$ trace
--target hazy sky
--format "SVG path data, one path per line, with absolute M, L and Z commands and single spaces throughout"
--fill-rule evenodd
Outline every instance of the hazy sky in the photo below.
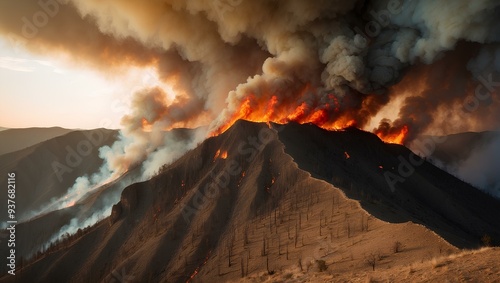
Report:
M 120 119 L 127 111 L 130 96 L 134 89 L 151 83 L 156 80 L 154 72 L 146 70 L 132 70 L 128 73 L 121 76 L 108 77 L 104 74 L 85 68 L 78 68 L 56 59 L 33 54 L 13 45 L 7 40 L 0 38 L 0 127 L 18 128 L 59 126 L 67 128 L 95 128 L 99 127 L 116 128 L 120 126 Z

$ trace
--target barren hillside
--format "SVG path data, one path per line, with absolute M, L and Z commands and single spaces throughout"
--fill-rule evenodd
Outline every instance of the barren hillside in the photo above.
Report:
M 274 126 L 272 131 L 267 125 L 240 121 L 224 134 L 209 139 L 163 170 L 160 174 L 148 181 L 134 184 L 124 190 L 119 203 L 114 206 L 110 217 L 75 237 L 71 237 L 35 261 L 27 264 L 16 274 L 16 281 L 35 277 L 43 281 L 105 282 L 125 279 L 137 282 L 182 282 L 189 281 L 206 282 L 235 280 L 254 276 L 263 272 L 272 273 L 302 266 L 302 272 L 317 270 L 324 265 L 330 273 L 368 272 L 373 268 L 368 262 L 370 258 L 376 258 L 376 270 L 405 266 L 445 254 L 455 253 L 459 250 L 428 228 L 435 228 L 441 234 L 460 243 L 452 234 L 469 225 L 455 223 L 449 211 L 436 209 L 433 203 L 443 201 L 432 199 L 446 193 L 445 186 L 454 178 L 434 167 L 418 167 L 415 179 L 409 178 L 405 185 L 431 186 L 437 193 L 427 195 L 428 201 L 422 201 L 422 195 L 403 186 L 393 198 L 376 191 L 386 189 L 377 187 L 373 163 L 385 165 L 399 153 L 407 153 L 406 148 L 383 144 L 373 135 L 356 130 L 341 132 L 329 132 L 305 125 Z M 322 177 L 308 166 L 317 166 L 317 172 L 341 172 L 334 181 L 342 184 L 359 180 L 365 182 L 369 202 L 362 198 L 366 212 L 357 201 L 346 198 L 344 191 L 327 182 L 315 178 L 300 168 L 309 169 L 313 174 Z M 488 209 L 494 211 L 499 208 L 475 208 L 458 202 L 461 216 L 478 218 L 480 227 L 496 234 L 498 226 L 494 219 L 480 216 L 477 209 Z M 471 229 L 459 232 L 464 246 L 474 245 L 477 241 Z M 294 153 L 294 147 L 307 147 L 307 159 Z M 355 176 L 350 174 L 348 162 L 355 162 L 360 174 Z M 328 142 L 323 145 L 314 140 L 317 134 Z M 401 194 L 409 199 L 404 207 L 401 202 Z M 431 179 L 428 175 L 438 173 L 443 176 Z M 3 277 L 2 282 L 9 282 L 13 277 Z M 358 153 L 362 155 L 366 163 L 357 158 Z M 352 189 L 344 189 L 348 195 L 353 194 Z M 475 188 L 463 187 L 467 193 Z M 418 205 L 419 211 L 412 210 L 413 205 Z M 412 222 L 422 222 L 427 227 Z M 385 155 L 389 160 L 379 159 Z M 345 150 L 350 156 L 346 160 Z

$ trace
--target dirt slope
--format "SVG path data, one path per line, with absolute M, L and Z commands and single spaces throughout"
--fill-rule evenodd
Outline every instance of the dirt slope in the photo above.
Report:
M 383 282 L 500 282 L 500 266 L 497 264 L 500 257 L 500 249 L 496 248 L 484 248 L 479 250 L 467 251 L 449 255 L 443 255 L 425 259 L 409 264 L 388 266 L 387 268 L 379 267 L 374 271 L 371 270 L 340 273 L 328 270 L 324 272 L 305 272 L 296 267 L 284 270 L 272 275 L 264 273 L 254 275 L 233 282 L 361 282 L 363 283 L 368 282 L 372 283 Z

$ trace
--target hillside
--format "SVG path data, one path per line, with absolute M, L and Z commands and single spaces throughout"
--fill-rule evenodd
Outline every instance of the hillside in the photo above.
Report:
M 26 148 L 36 144 L 53 138 L 59 136 L 69 133 L 73 130 L 56 127 L 50 128 L 32 128 L 12 129 L 0 128 L 0 155 L 12 152 Z
M 326 272 L 320 273 L 304 273 L 297 267 L 284 270 L 272 275 L 264 273 L 254 275 L 234 282 L 286 282 L 290 281 L 297 282 L 358 282 L 362 283 L 369 282 L 479 282 L 498 282 L 500 275 L 500 267 L 497 263 L 500 257 L 500 249 L 496 248 L 484 248 L 479 250 L 459 252 L 455 254 L 430 257 L 420 261 L 416 261 L 408 265 L 394 265 L 386 269 L 371 271 L 347 272 L 342 274 Z
M 369 133 L 352 128 L 339 132 L 326 132 L 312 125 L 289 124 L 279 132 L 279 138 L 285 145 L 285 151 L 292 156 L 300 168 L 310 172 L 313 176 L 324 180 L 342 189 L 348 197 L 359 200 L 364 209 L 380 219 L 391 222 L 403 222 L 410 221 L 423 224 L 457 246 L 470 248 L 479 246 L 482 235 L 489 234 L 496 239 L 500 239 L 500 220 L 495 216 L 500 214 L 500 202 L 415 155 L 406 147 L 393 144 L 385 144 Z
M 76 233 L 78 229 L 85 227 L 98 221 L 109 215 L 111 205 L 119 201 L 121 192 L 125 186 L 139 179 L 140 175 L 140 170 L 136 169 L 130 171 L 119 179 L 102 186 L 88 193 L 72 206 L 45 213 L 22 222 L 16 225 L 16 257 L 19 259 L 27 259 L 32 257 L 42 250 L 47 249 L 49 245 L 58 238 L 67 233 L 71 234 Z M 0 254 L 8 254 L 8 247 L 5 245 L 0 247 Z M 0 273 L 7 272 L 7 266 L 0 266 Z
M 366 261 L 374 257 L 377 270 L 387 270 L 458 252 L 458 247 L 478 246 L 477 234 L 488 232 L 495 240 L 500 226 L 494 216 L 500 212 L 498 202 L 428 163 L 415 168 L 415 173 L 393 192 L 387 188 L 382 169 L 397 167 L 398 156 L 410 153 L 402 146 L 384 144 L 374 135 L 353 129 L 337 132 L 328 132 L 309 125 L 289 124 L 285 126 L 273 125 L 273 131 L 267 125 L 239 121 L 223 134 L 208 139 L 148 181 L 132 184 L 123 191 L 119 203 L 114 206 L 110 216 L 81 234 L 69 238 L 54 249 L 24 266 L 15 277 L 3 276 L 0 282 L 24 282 L 32 277 L 45 282 L 106 282 L 113 281 L 144 282 L 206 282 L 238 280 L 266 273 L 279 273 L 292 268 L 302 268 L 302 273 L 316 273 L 323 260 L 329 274 L 365 274 L 373 269 Z M 452 190 L 484 201 L 481 205 L 464 203 L 463 199 L 452 194 Z M 458 204 L 446 203 L 447 198 Z
M 88 131 L 75 131 L 37 144 L 21 150 L 5 154 L 0 156 L 0 174 L 2 182 L 6 183 L 7 173 L 16 171 L 16 199 L 18 208 L 17 213 L 18 221 L 31 216 L 33 212 L 38 210 L 55 198 L 62 196 L 71 187 L 79 176 L 88 175 L 97 172 L 103 161 L 99 156 L 98 150 L 102 145 L 111 145 L 116 138 L 117 132 L 111 130 L 100 129 Z M 0 211 L 6 211 L 7 195 L 3 193 L 0 197 Z

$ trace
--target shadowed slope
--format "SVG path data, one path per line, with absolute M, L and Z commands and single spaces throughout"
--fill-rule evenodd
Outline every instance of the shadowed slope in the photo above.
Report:
M 35 145 L 28 148 L 0 156 L 0 174 L 2 182 L 6 184 L 7 173 L 16 172 L 16 202 L 18 208 L 16 212 L 17 221 L 24 220 L 37 210 L 48 204 L 52 198 L 62 197 L 75 182 L 78 177 L 92 174 L 98 171 L 103 162 L 99 155 L 98 149 L 102 146 L 111 144 L 116 138 L 117 132 L 111 130 L 100 129 L 88 131 L 76 131 Z M 0 211 L 6 211 L 6 200 L 7 194 L 0 194 Z
M 373 215 L 385 221 L 396 222 L 412 221 L 422 224 L 435 231 L 455 245 L 462 247 L 477 247 L 483 234 L 488 234 L 498 241 L 500 236 L 500 202 L 416 156 L 404 146 L 383 143 L 375 135 L 353 128 L 338 132 L 328 132 L 311 125 L 288 124 L 279 133 L 280 140 L 285 144 L 285 151 L 292 156 L 300 168 L 342 189 L 348 197 L 360 200 L 363 208 Z

